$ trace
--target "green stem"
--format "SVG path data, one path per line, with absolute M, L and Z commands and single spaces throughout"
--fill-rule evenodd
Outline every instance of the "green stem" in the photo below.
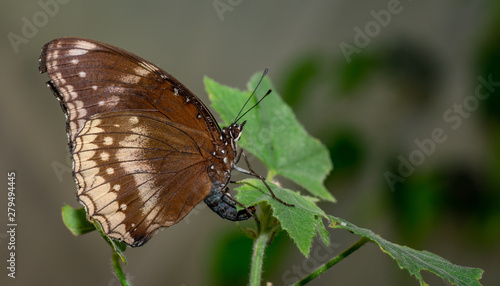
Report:
M 261 213 L 259 218 L 261 223 L 257 225 L 257 230 L 258 234 L 254 241 L 250 273 L 250 279 L 249 286 L 261 286 L 261 281 L 262 273 L 264 256 L 265 250 L 268 245 L 269 241 L 272 237 L 272 234 L 276 231 L 279 226 L 276 221 L 272 216 L 272 211 L 270 205 L 261 205 Z
M 265 249 L 269 240 L 270 236 L 270 232 L 261 232 L 254 242 L 252 257 L 252 261 L 250 275 L 250 286 L 261 286 L 261 279 L 262 271 L 264 256 Z
M 120 256 L 117 252 L 113 251 L 112 260 L 112 264 L 117 277 L 119 280 L 122 286 L 129 286 L 129 282 L 127 280 L 126 275 L 123 271 L 121 267 L 120 260 L 121 260 Z
M 294 284 L 292 285 L 297 286 L 304 285 L 316 278 L 321 274 L 345 258 L 358 249 L 366 243 L 370 241 L 367 237 L 362 237 L 362 238 L 349 248 L 316 270 L 312 273 L 301 280 Z
M 275 175 L 276 175 L 275 171 L 274 171 L 270 169 L 268 172 L 266 179 L 268 181 L 272 181 Z

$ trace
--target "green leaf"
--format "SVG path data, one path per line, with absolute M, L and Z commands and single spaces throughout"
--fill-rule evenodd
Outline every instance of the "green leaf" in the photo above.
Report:
M 65 225 L 73 234 L 73 235 L 77 236 L 93 231 L 97 229 L 101 235 L 112 248 L 115 253 L 121 258 L 124 263 L 126 263 L 126 259 L 123 255 L 123 253 L 128 246 L 122 242 L 112 239 L 105 234 L 102 230 L 101 226 L 96 222 L 92 223 L 87 220 L 86 212 L 84 208 L 75 209 L 68 205 L 62 206 L 62 213 L 63 221 Z
M 289 106 L 285 104 L 277 92 L 273 91 L 267 98 L 251 111 L 242 119 L 247 120 L 242 137 L 238 143 L 241 147 L 254 155 L 262 161 L 272 175 L 280 175 L 290 179 L 306 189 L 312 194 L 324 200 L 336 201 L 323 185 L 323 181 L 333 168 L 326 147 L 318 140 L 307 134 L 302 125 L 298 122 Z M 248 91 L 243 91 L 218 84 L 209 78 L 205 78 L 205 86 L 211 100 L 213 108 L 219 112 L 226 125 L 232 123 L 257 84 L 261 74 L 255 74 L 248 84 Z M 262 91 L 266 92 L 274 87 L 266 76 L 258 89 L 257 96 L 252 97 L 246 107 L 245 111 L 256 103 L 262 95 Z
M 442 278 L 447 280 L 455 285 L 462 286 L 480 286 L 480 280 L 484 271 L 478 268 L 472 268 L 456 265 L 435 254 L 425 251 L 421 251 L 415 250 L 406 246 L 401 246 L 390 242 L 377 235 L 370 230 L 358 227 L 340 218 L 328 216 L 334 222 L 331 227 L 346 229 L 354 233 L 365 237 L 378 244 L 382 251 L 386 253 L 396 260 L 400 268 L 407 270 L 418 279 L 421 285 L 427 285 L 422 278 L 420 271 L 425 270 L 433 273 Z
M 294 207 L 287 206 L 272 197 L 264 184 L 259 179 L 249 179 L 242 181 L 244 184 L 236 189 L 238 193 L 235 198 L 244 205 L 249 206 L 265 203 L 269 205 L 273 212 L 273 216 L 281 223 L 281 228 L 287 232 L 304 256 L 308 257 L 313 239 L 318 233 L 326 245 L 329 245 L 328 233 L 322 221 L 322 217 L 326 217 L 325 213 L 312 202 L 298 193 L 278 186 L 268 182 L 269 186 L 277 197 L 286 202 L 294 205 Z
M 86 213 L 84 208 L 75 209 L 68 205 L 62 206 L 62 215 L 63 221 L 66 227 L 71 231 L 73 235 L 77 236 L 96 230 L 93 224 L 87 220 Z

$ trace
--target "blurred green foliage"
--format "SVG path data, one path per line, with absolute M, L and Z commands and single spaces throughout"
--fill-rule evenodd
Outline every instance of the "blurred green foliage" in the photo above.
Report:
M 379 68 L 380 63 L 376 57 L 365 53 L 353 55 L 349 63 L 342 59 L 340 59 L 334 63 L 333 68 L 334 72 L 331 79 L 338 87 L 338 92 L 334 92 L 340 96 L 346 96 L 353 92 L 365 82 L 373 71 Z
M 485 32 L 484 39 L 479 48 L 478 52 L 477 65 L 478 73 L 482 75 L 493 75 L 493 79 L 496 81 L 500 81 L 500 35 L 498 32 L 500 28 L 500 5 L 496 3 L 494 11 L 496 17 L 493 17 L 493 21 L 489 28 Z M 481 108 L 488 117 L 496 121 L 496 123 L 500 123 L 500 89 L 496 88 L 491 94 L 488 100 L 488 104 L 481 105 Z
M 421 246 L 425 240 L 439 232 L 445 224 L 448 231 L 457 230 L 462 234 L 454 239 L 468 244 L 472 243 L 478 248 L 487 248 L 498 243 L 498 238 L 500 234 L 500 228 L 493 225 L 498 224 L 500 213 L 500 196 L 498 189 L 488 184 L 484 174 L 479 174 L 469 167 L 460 163 L 447 165 L 424 172 L 418 172 L 407 178 L 404 183 L 396 184 L 394 193 L 386 193 L 387 200 L 394 213 L 393 217 L 397 224 L 397 229 L 403 240 L 415 246 Z M 392 171 L 396 173 L 396 166 Z
M 316 84 L 323 68 L 322 65 L 322 58 L 318 55 L 307 55 L 291 63 L 287 73 L 285 76 L 285 81 L 280 92 L 282 92 L 284 101 L 290 106 L 295 109 L 304 99 L 305 101 L 304 95 L 308 94 L 308 90 Z
M 225 231 L 217 234 L 213 236 L 214 246 L 207 251 L 209 251 L 207 264 L 209 273 L 205 276 L 208 277 L 207 285 L 247 285 L 249 278 L 252 249 L 253 240 L 245 235 L 242 231 L 235 230 L 233 227 Z M 272 243 L 266 250 L 264 261 L 264 267 L 263 280 L 265 281 L 279 270 L 279 266 L 285 264 L 286 252 L 292 245 L 285 232 L 279 232 L 274 238 Z
M 438 167 L 431 169 L 419 169 L 402 183 L 397 183 L 395 192 L 389 192 L 385 180 L 381 179 L 379 189 L 383 189 L 382 204 L 390 207 L 383 209 L 394 217 L 397 224 L 396 230 L 407 243 L 419 245 L 429 239 L 440 225 L 450 221 L 457 225 L 457 229 L 467 229 L 469 234 L 463 237 L 466 241 L 486 245 L 496 244 L 500 235 L 500 229 L 494 222 L 498 222 L 500 217 L 500 154 L 500 87 L 492 93 L 486 104 L 481 104 L 481 108 L 484 112 L 485 131 L 481 134 L 492 148 L 491 163 L 482 169 L 464 163 L 452 164 L 444 162 Z M 285 100 L 296 110 L 301 104 L 315 95 L 310 92 L 326 87 L 331 91 L 330 96 L 340 100 L 350 100 L 375 79 L 383 82 L 400 100 L 409 102 L 416 115 L 435 101 L 444 77 L 444 68 L 430 48 L 421 43 L 413 41 L 406 37 L 389 40 L 383 45 L 374 44 L 360 53 L 352 55 L 350 63 L 343 58 L 332 59 L 328 54 L 308 54 L 295 60 L 290 64 L 287 75 L 279 87 Z M 352 181 L 360 179 L 358 172 L 367 161 L 368 152 L 382 152 L 386 154 L 385 165 L 391 166 L 393 159 L 406 152 L 371 150 L 369 143 L 355 127 L 327 122 L 319 122 L 323 131 L 319 137 L 328 146 L 335 168 L 327 181 L 334 186 L 339 181 Z M 500 75 L 500 17 L 497 17 L 490 29 L 485 31 L 484 42 L 478 44 L 479 50 L 477 57 L 477 75 Z M 388 169 L 397 174 L 395 166 Z M 475 76 L 470 82 L 478 82 Z M 465 92 L 473 94 L 473 90 Z
M 346 128 L 331 133 L 331 138 L 326 141 L 330 153 L 331 159 L 335 166 L 335 170 L 328 179 L 333 180 L 337 178 L 348 177 L 356 175 L 363 163 L 365 159 L 366 148 L 360 135 L 356 134 L 353 128 Z

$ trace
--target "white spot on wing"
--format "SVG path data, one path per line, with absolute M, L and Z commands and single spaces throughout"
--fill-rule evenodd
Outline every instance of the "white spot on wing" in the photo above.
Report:
M 86 109 L 83 108 L 84 103 L 81 101 L 76 100 L 73 104 L 72 104 L 68 102 L 67 105 L 68 109 L 70 112 L 70 120 L 72 120 L 84 117 L 87 113 Z
M 145 76 L 144 77 L 148 75 L 150 72 L 147 70 L 141 67 L 138 67 L 134 69 L 134 72 L 139 75 L 141 76 Z
M 108 101 L 111 106 L 113 107 L 117 105 L 120 100 L 120 97 L 115 95 L 111 96 L 111 97 L 109 101 Z
M 131 124 L 136 124 L 140 121 L 139 120 L 136 116 L 134 116 L 130 118 L 129 121 Z
M 51 52 L 53 53 L 49 53 L 47 57 L 48 60 L 54 59 L 58 58 L 58 55 L 59 51 L 58 50 L 54 50 L 54 51 Z
M 138 76 L 132 74 L 129 74 L 122 76 L 121 79 L 123 82 L 131 84 L 135 84 L 139 82 L 141 78 Z
M 58 62 L 54 60 L 54 61 L 47 63 L 47 67 L 50 68 L 54 69 L 55 71 L 58 67 L 57 66 Z
M 96 49 L 97 46 L 94 44 L 90 42 L 82 40 L 78 40 L 80 41 L 75 42 L 75 46 L 80 47 L 78 48 L 91 49 Z
M 87 53 L 89 51 L 82 49 L 72 49 L 68 50 L 68 52 L 69 57 L 70 56 L 74 56 L 83 55 Z
M 83 77 L 82 78 L 86 77 L 86 72 L 82 71 L 79 72 L 79 77 Z
M 105 161 L 109 160 L 109 154 L 106 152 L 102 152 L 100 155 L 101 160 Z
M 113 144 L 113 139 L 110 137 L 105 137 L 104 139 L 104 143 L 105 145 L 109 145 Z
M 64 85 L 66 82 L 61 73 L 55 73 L 53 79 L 58 85 Z
M 139 126 L 141 127 L 136 127 L 131 129 L 131 130 L 133 133 L 142 134 L 147 134 L 147 132 L 144 126 Z
M 71 85 L 66 85 L 66 89 L 68 100 L 73 100 L 79 95 L 74 91 L 74 87 Z
M 106 92 L 112 94 L 120 94 L 127 93 L 127 89 L 125 87 L 115 86 L 109 86 L 107 87 L 106 88 Z

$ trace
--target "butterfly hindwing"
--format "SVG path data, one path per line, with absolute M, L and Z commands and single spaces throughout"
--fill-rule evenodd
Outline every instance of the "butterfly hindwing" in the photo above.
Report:
M 160 227 L 173 225 L 181 219 L 195 206 L 209 194 L 212 185 L 206 172 L 209 164 L 197 143 L 204 134 L 168 120 L 161 116 L 159 112 L 146 112 L 118 111 L 96 116 L 89 120 L 76 138 L 73 153 L 74 173 L 78 186 L 78 198 L 86 206 L 88 215 L 97 220 L 109 236 L 135 246 L 142 244 Z M 184 180 L 192 176 L 195 180 Z

